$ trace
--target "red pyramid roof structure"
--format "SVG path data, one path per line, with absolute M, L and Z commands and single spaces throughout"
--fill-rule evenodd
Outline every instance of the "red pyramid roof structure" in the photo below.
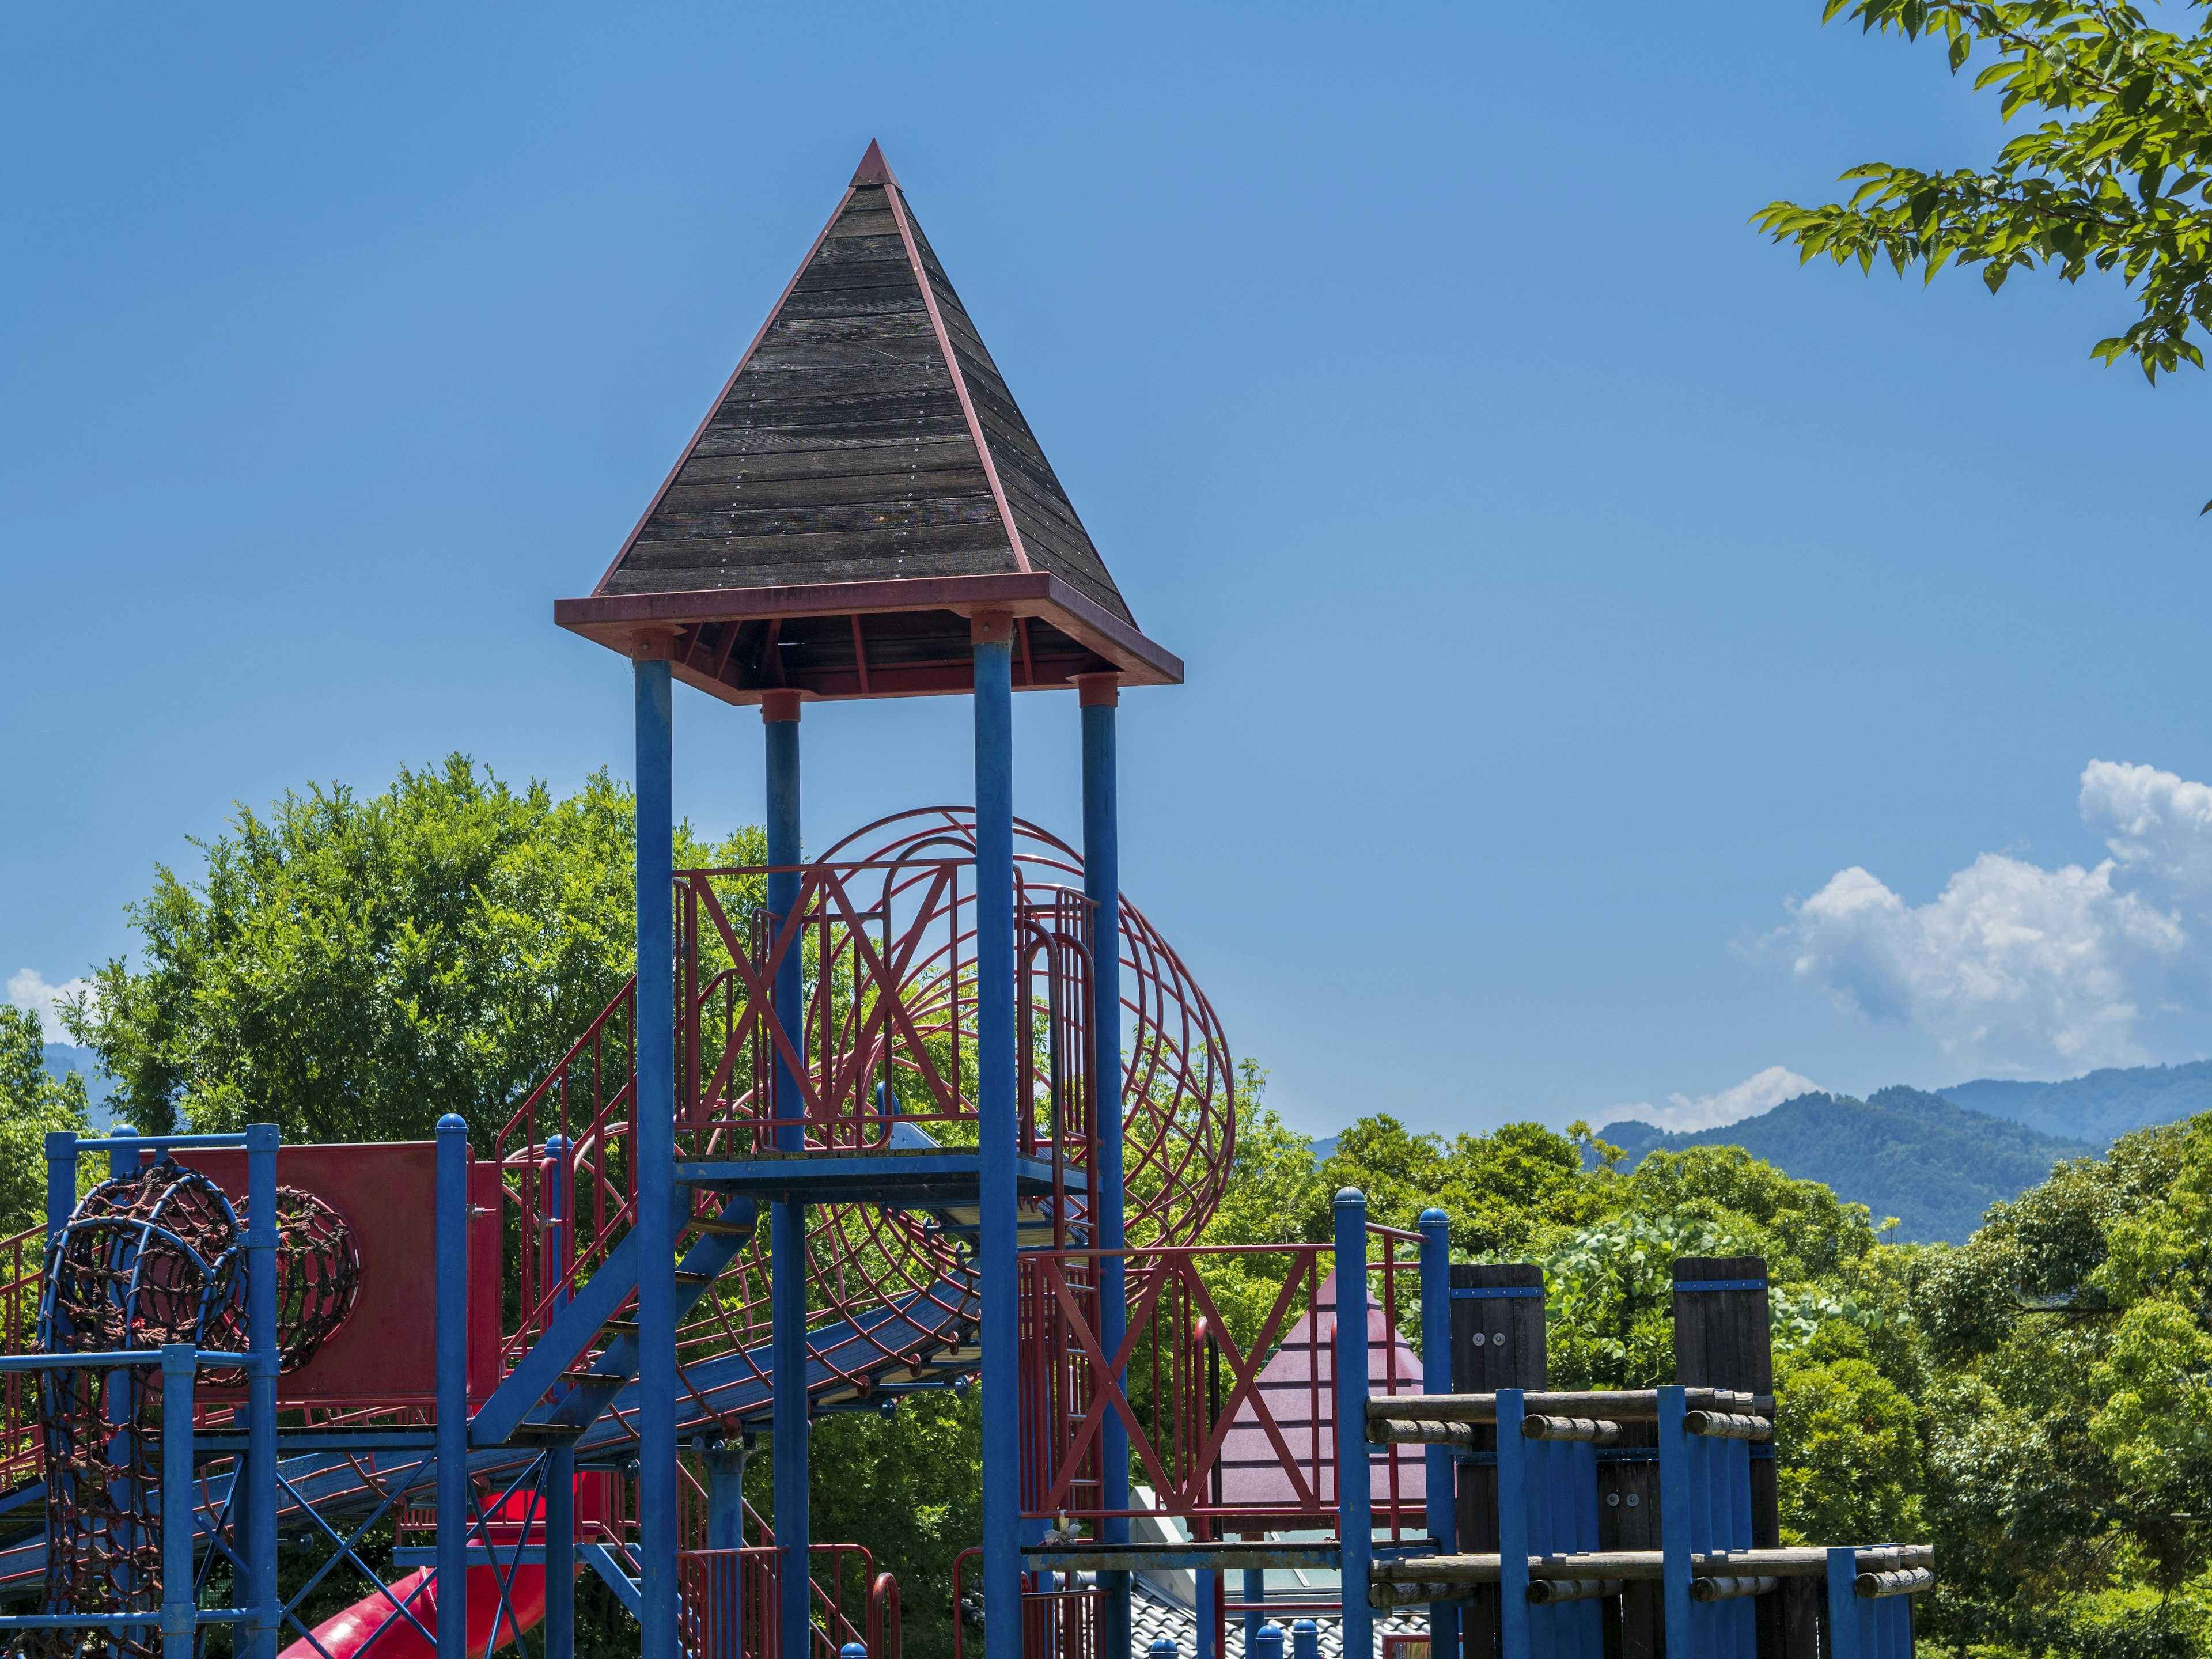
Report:
M 1330 1507 L 1336 1502 L 1333 1391 L 1336 1328 L 1336 1277 L 1332 1273 L 1318 1285 L 1314 1305 L 1291 1328 L 1258 1375 L 1257 1391 L 1307 1484 L 1313 1485 L 1318 1462 L 1319 1500 Z M 1291 1510 L 1297 1503 L 1296 1488 L 1253 1404 L 1241 1402 L 1221 1449 L 1223 1504 Z M 1366 1297 L 1369 1392 L 1380 1395 L 1422 1393 L 1422 1364 L 1401 1334 L 1389 1328 L 1383 1309 L 1370 1291 Z M 1401 1502 L 1419 1503 L 1425 1496 L 1425 1459 L 1421 1447 L 1399 1448 L 1396 1494 Z M 1372 1491 L 1378 1504 L 1390 1498 L 1389 1450 L 1380 1449 L 1370 1455 Z
M 558 623 L 630 654 L 672 654 L 678 677 L 731 702 L 756 702 L 771 689 L 838 699 L 970 690 L 970 615 L 1009 611 L 1017 617 L 1016 688 L 1066 686 L 1075 674 L 1117 672 L 1126 684 L 1179 684 L 1182 664 L 1144 635 L 921 228 L 878 145 L 871 143 L 836 210 L 651 504 L 590 596 L 556 602 Z

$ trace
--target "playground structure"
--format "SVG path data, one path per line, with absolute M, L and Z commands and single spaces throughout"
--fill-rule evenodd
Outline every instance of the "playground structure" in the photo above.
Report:
M 242 1659 L 465 1659 L 513 1645 L 573 1659 L 577 1574 L 597 1573 L 637 1616 L 647 1659 L 898 1659 L 898 1587 L 853 1547 L 813 1540 L 807 1500 L 810 1422 L 980 1380 L 985 1412 L 980 1592 L 993 1658 L 1120 1659 L 1129 1651 L 1128 1573 L 1165 1562 L 1199 1571 L 1209 1659 L 1233 1610 L 1266 1648 L 1251 1574 L 1299 1565 L 1337 1571 L 1346 1653 L 1370 1656 L 1375 1608 L 1426 1604 L 1433 1646 L 1476 1656 L 1628 1655 L 1902 1655 L 1929 1564 L 1909 1549 L 1782 1550 L 1774 1531 L 1763 1268 L 1712 1281 L 1741 1315 L 1718 1375 L 1632 1395 L 1544 1392 L 1541 1285 L 1528 1269 L 1453 1267 L 1441 1213 L 1413 1234 L 1369 1224 L 1358 1194 L 1340 1194 L 1331 1243 L 1201 1245 L 1235 1152 L 1231 1059 L 1206 997 L 1119 884 L 1115 711 L 1121 686 L 1179 684 L 1182 665 L 1140 631 L 873 145 L 821 236 L 597 590 L 556 606 L 556 622 L 630 659 L 636 736 L 637 974 L 501 1124 L 442 1118 L 432 1144 L 284 1147 L 270 1125 L 229 1135 L 51 1137 L 45 1236 L 9 1242 L 1 1510 L 0 1591 L 37 1589 L 42 1609 L 0 1620 L 24 1646 L 191 1659 L 216 1641 Z M 799 724 L 805 702 L 969 694 L 975 706 L 975 804 L 884 818 L 808 858 L 801 842 Z M 672 686 L 678 680 L 763 719 L 767 862 L 738 869 L 672 869 Z M 1085 814 L 1079 849 L 1013 816 L 1012 693 L 1073 687 L 1080 701 Z M 1238 1334 L 1211 1298 L 1206 1267 L 1231 1253 L 1266 1258 L 1281 1290 L 1256 1328 Z M 772 1527 L 744 1502 L 745 1462 L 765 1431 L 775 1475 Z M 1133 1545 L 1130 1522 L 1150 1512 L 1182 1519 L 1187 1542 Z M 307 1596 L 349 1578 L 362 1599 L 310 1628 Z M 108 1180 L 78 1199 L 85 1156 L 107 1158 Z M 1642 1532 L 1607 1516 L 1627 1482 Z M 315 1564 L 288 1593 L 283 1551 Z M 389 1529 L 391 1572 L 365 1559 Z

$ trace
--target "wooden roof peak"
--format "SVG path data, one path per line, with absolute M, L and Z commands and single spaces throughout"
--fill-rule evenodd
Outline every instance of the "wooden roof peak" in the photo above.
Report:
M 646 512 L 590 597 L 556 603 L 556 622 L 622 650 L 698 657 L 702 688 L 741 702 L 787 686 L 818 696 L 872 696 L 967 690 L 972 678 L 965 618 L 976 611 L 1010 611 L 1024 619 L 1017 684 L 1066 684 L 1075 675 L 1118 672 L 1127 683 L 1180 683 L 1182 663 L 1145 637 L 913 213 L 878 143 L 872 141 L 839 204 Z M 829 632 L 801 623 L 841 616 L 850 627 Z

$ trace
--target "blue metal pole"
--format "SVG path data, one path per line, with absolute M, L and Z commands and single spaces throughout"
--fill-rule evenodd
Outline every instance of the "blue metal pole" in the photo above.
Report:
M 1829 1646 L 1832 1659 L 1863 1659 L 1865 1646 L 1861 1637 L 1861 1612 L 1856 1595 L 1856 1546 L 1830 1547 L 1826 1553 L 1826 1577 Z
M 546 1607 L 544 1621 L 544 1659 L 573 1659 L 575 1571 L 574 1537 L 574 1455 L 572 1443 L 558 1440 L 548 1448 L 544 1525 L 546 1559 Z M 568 1258 L 567 1232 L 570 1204 L 567 1158 L 569 1144 L 564 1136 L 550 1136 L 544 1149 L 550 1166 L 547 1218 L 548 1278 L 558 1287 Z M 568 1300 L 566 1290 L 556 1290 L 556 1306 Z
M 1347 1187 L 1337 1192 L 1334 1205 L 1335 1269 L 1335 1336 L 1334 1356 L 1336 1417 L 1335 1440 L 1344 1659 L 1374 1659 L 1372 1612 L 1369 1600 L 1372 1553 L 1371 1468 L 1367 1440 L 1366 1407 L 1370 1383 L 1366 1297 L 1366 1202 L 1360 1190 Z
M 1258 1626 L 1248 1638 L 1248 1653 L 1251 1659 L 1285 1659 L 1285 1632 L 1279 1626 L 1268 1622 Z
M 1684 1431 L 1685 1396 L 1681 1385 L 1667 1385 L 1657 1389 L 1661 1540 L 1662 1558 L 1662 1630 L 1668 1654 L 1695 1654 L 1694 1607 L 1689 1597 L 1695 1531 L 1703 1518 L 1693 1515 L 1696 1501 L 1689 1445 Z M 1838 1649 L 1837 1659 L 1843 1659 L 1843 1650 Z
M 1255 1645 L 1262 1639 L 1265 1630 L 1276 1627 L 1267 1625 L 1265 1613 L 1259 1605 L 1266 1600 L 1264 1570 L 1247 1568 L 1243 1572 L 1243 1598 L 1247 1604 L 1244 1618 L 1244 1635 L 1248 1652 L 1255 1650 Z M 1279 1650 L 1282 1635 L 1278 1628 L 1276 1640 Z
M 1320 1659 L 1318 1622 L 1310 1618 L 1301 1618 L 1294 1621 L 1291 1628 L 1292 1659 Z
M 636 1048 L 634 1146 L 638 1233 L 639 1412 L 638 1534 L 641 1570 L 641 1659 L 679 1659 L 678 1552 L 680 1546 L 676 1419 L 676 1314 L 674 1199 L 674 1060 L 672 855 L 672 730 L 671 666 L 661 659 L 634 661 L 635 705 L 635 801 Z
M 1016 1029 L 1014 996 L 1011 614 L 988 613 L 971 617 L 974 667 L 976 1006 L 980 1173 L 982 1380 L 982 1538 L 987 1631 L 997 1632 L 991 1659 L 1018 1659 L 1023 1626 L 1020 1541 L 1022 1486 L 1019 1390 L 1017 1179 Z
M 246 1233 L 248 1337 L 252 1357 L 248 1385 L 248 1486 L 251 1495 L 246 1553 L 252 1587 L 254 1618 L 247 1646 L 247 1659 L 276 1659 L 281 1613 L 277 1561 L 277 1394 L 279 1357 L 277 1261 L 277 1125 L 261 1123 L 246 1126 L 248 1210 Z
M 161 1441 L 161 1627 L 164 1659 L 192 1659 L 197 1626 L 194 1565 L 193 1399 L 197 1360 L 195 1346 L 189 1343 L 163 1345 L 161 1360 L 163 1387 Z
M 1420 1288 L 1424 1393 L 1434 1395 L 1452 1392 L 1451 1311 L 1449 1217 L 1439 1208 L 1423 1211 L 1416 1225 L 1422 1235 Z M 1455 1482 L 1457 1462 L 1452 1448 L 1430 1445 L 1425 1453 L 1425 1506 L 1427 1528 L 1441 1554 L 1451 1555 L 1456 1551 Z M 1431 1659 L 1455 1659 L 1459 1650 L 1459 1609 L 1455 1602 L 1434 1602 L 1430 1605 Z
M 107 1374 L 106 1396 L 107 1421 L 116 1431 L 108 1442 L 105 1453 L 111 1469 L 120 1475 L 137 1461 L 131 1428 L 145 1382 L 134 1368 L 120 1368 Z M 138 1148 L 128 1143 L 137 1139 L 134 1126 L 118 1122 L 109 1130 L 108 1179 L 114 1180 L 137 1175 L 139 1164 Z M 126 1476 L 111 1480 L 108 1487 L 119 1516 L 126 1552 L 153 1540 L 137 1535 L 128 1480 Z M 118 1578 L 128 1584 L 136 1584 L 136 1573 L 126 1566 L 118 1571 Z
M 439 1619 L 436 1628 L 438 1659 L 466 1659 L 465 1564 L 470 1528 L 470 1489 L 467 1461 L 467 1261 L 469 1146 L 465 1121 L 456 1114 L 447 1114 L 437 1122 L 435 1177 L 435 1432 L 436 1561 L 434 1587 L 437 1603 L 450 1616 Z
M 1091 1067 L 1095 1100 L 1091 1207 L 1097 1249 L 1119 1251 L 1126 1245 L 1119 928 L 1117 724 L 1118 676 L 1100 673 L 1078 678 L 1082 733 L 1085 890 L 1093 906 Z M 1109 1511 L 1127 1510 L 1131 1501 L 1127 1430 L 1117 1412 L 1109 1412 L 1100 1429 L 1101 1507 Z M 1109 1255 L 1099 1260 L 1097 1317 L 1101 1348 L 1110 1361 L 1126 1336 L 1126 1261 Z M 1131 1639 L 1131 1575 L 1121 1570 L 1102 1575 L 1103 1652 L 1116 1658 L 1129 1652 Z M 1099 1536 L 1109 1547 L 1129 1541 L 1129 1519 L 1110 1515 L 1100 1523 Z M 1256 1614 L 1247 1614 L 1248 1636 L 1256 1629 Z
M 800 1200 L 771 1205 L 771 1279 L 772 1450 L 775 1541 L 781 1553 L 778 1616 L 783 1653 L 806 1654 L 811 1651 L 810 1413 L 808 1395 L 806 1205 Z M 803 899 L 803 853 L 799 696 L 791 690 L 764 694 L 762 708 L 766 754 L 768 897 L 772 936 L 779 938 Z M 803 939 L 794 934 L 775 967 L 773 1003 L 777 1028 L 803 1060 L 806 1033 Z M 774 1066 L 775 1145 L 780 1152 L 805 1150 L 804 1097 L 789 1060 L 779 1050 Z

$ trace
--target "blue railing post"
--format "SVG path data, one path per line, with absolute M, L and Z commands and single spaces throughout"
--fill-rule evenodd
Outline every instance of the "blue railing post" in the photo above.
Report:
M 806 1316 L 808 1291 L 807 1206 L 802 1199 L 774 1203 L 770 1211 L 772 1430 L 775 1543 L 781 1550 L 778 1617 L 783 1653 L 811 1653 L 811 1475 Z M 764 693 L 762 704 L 766 764 L 768 901 L 772 938 L 781 939 L 803 902 L 803 852 L 799 695 L 787 690 Z M 803 932 L 791 933 L 773 975 L 772 1009 L 780 1032 L 803 1060 L 806 1042 Z M 773 1063 L 774 1143 L 779 1152 L 801 1152 L 805 1146 L 805 1103 L 799 1078 L 780 1049 Z
M 1500 1570 L 1500 1659 L 1529 1659 L 1532 1644 L 1528 1602 L 1530 1492 L 1528 1449 L 1521 1427 L 1525 1413 L 1523 1390 L 1510 1389 L 1496 1391 L 1497 1481 Z
M 678 1559 L 679 1543 L 674 1255 L 674 1075 L 672 672 L 665 641 L 641 644 L 635 661 L 636 1052 L 633 1119 L 638 1249 L 638 1528 L 642 1659 L 679 1659 Z
M 1317 1622 L 1309 1617 L 1295 1620 L 1291 1628 L 1292 1659 L 1320 1659 L 1319 1633 Z
M 1452 1393 L 1450 1249 L 1449 1218 L 1443 1211 L 1431 1207 L 1421 1213 L 1417 1224 L 1423 1239 L 1420 1259 L 1420 1295 L 1424 1392 L 1431 1395 Z M 1426 1524 L 1440 1553 L 1449 1555 L 1456 1551 L 1455 1487 L 1457 1463 L 1453 1448 L 1432 1445 L 1425 1449 L 1425 1483 Z M 1431 1659 L 1456 1659 L 1459 1648 L 1459 1609 L 1455 1602 L 1434 1602 L 1430 1605 Z
M 1016 1030 L 1014 1000 L 1011 614 L 995 611 L 971 616 L 974 687 L 976 994 L 981 1329 L 984 1406 L 982 1432 L 982 1536 L 986 1615 L 994 1631 L 1014 1632 L 994 1659 L 1018 1654 L 1023 1621 L 1020 1543 L 1022 1482 L 1019 1394 L 1017 1179 Z
M 248 1207 L 246 1244 L 247 1261 L 247 1325 L 251 1359 L 248 1374 L 248 1484 L 251 1495 L 247 1547 L 254 1618 L 247 1646 L 247 1659 L 276 1659 L 282 1617 L 277 1559 L 278 1502 L 277 1399 L 279 1355 L 277 1158 L 280 1133 L 276 1124 L 257 1123 L 246 1127 Z
M 466 1556 L 471 1523 L 467 1412 L 469 1146 L 465 1121 L 456 1114 L 441 1116 L 436 1127 L 435 1205 L 435 1387 L 436 1601 L 444 1615 L 436 1620 L 437 1659 L 466 1659 Z
M 161 1622 L 163 1659 L 193 1659 L 197 1626 L 194 1562 L 193 1404 L 197 1358 L 193 1344 L 165 1344 L 161 1356 L 163 1391 L 161 1422 Z
M 1248 1637 L 1248 1650 L 1251 1659 L 1285 1659 L 1285 1633 L 1281 1627 L 1271 1622 L 1264 1622 Z M 1432 1655 L 1432 1659 L 1448 1659 L 1448 1656 Z
M 1830 1547 L 1826 1552 L 1826 1583 L 1829 1649 L 1832 1659 L 1863 1659 L 1864 1649 L 1861 1631 L 1862 1613 L 1856 1593 L 1856 1549 L 1854 1546 Z
M 1693 1515 L 1694 1498 L 1688 1439 L 1684 1429 L 1685 1393 L 1681 1385 L 1666 1385 L 1657 1390 L 1661 1538 L 1662 1558 L 1662 1629 L 1668 1654 L 1695 1654 L 1695 1607 L 1690 1598 L 1694 1531 L 1703 1518 Z M 1838 1648 L 1835 1659 L 1844 1659 L 1846 1650 Z
M 544 1659 L 573 1659 L 575 1571 L 574 1537 L 574 1456 L 573 1443 L 558 1439 L 548 1447 L 544 1526 L 546 1563 L 546 1607 L 544 1620 Z M 567 1138 L 556 1134 L 546 1140 L 544 1152 L 550 1167 L 547 1212 L 547 1278 L 556 1286 L 553 1304 L 557 1309 L 569 1298 L 561 1285 L 568 1256 L 567 1236 L 570 1204 Z
M 1243 1599 L 1247 1604 L 1243 1621 L 1246 1646 L 1249 1651 L 1261 1638 L 1265 1628 L 1273 1628 L 1267 1625 L 1265 1612 L 1260 1605 L 1266 1600 L 1264 1569 L 1243 1569 L 1242 1582 Z M 1281 1633 L 1277 1630 L 1277 1648 L 1280 1647 Z
M 1118 676 L 1101 674 L 1078 676 L 1083 757 L 1085 885 L 1092 905 L 1091 1036 L 1094 1099 L 1091 1211 L 1097 1249 L 1117 1252 L 1126 1245 L 1119 924 L 1117 722 Z M 1129 1520 L 1110 1512 L 1131 1507 L 1127 1429 L 1117 1413 L 1109 1411 L 1101 1426 L 1101 1508 L 1109 1513 L 1100 1523 L 1099 1538 L 1109 1547 L 1129 1541 Z M 1097 1317 L 1100 1346 L 1110 1362 L 1126 1335 L 1126 1261 L 1116 1255 L 1098 1261 Z M 1124 1570 L 1102 1574 L 1103 1651 L 1116 1659 L 1130 1652 L 1131 1577 Z
M 115 1477 L 109 1481 L 110 1496 L 117 1511 L 125 1551 L 129 1553 L 154 1540 L 139 1536 L 126 1472 L 137 1462 L 137 1453 L 131 1425 L 137 1413 L 137 1403 L 147 1386 L 144 1377 L 132 1368 L 124 1367 L 106 1374 L 106 1414 L 113 1432 L 106 1444 L 106 1458 Z M 112 1143 L 136 1140 L 135 1127 L 119 1122 L 109 1130 L 108 1180 L 135 1176 L 140 1163 L 136 1146 Z M 135 1574 L 126 1565 L 117 1575 L 125 1583 L 135 1583 Z
M 1344 1659 L 1373 1659 L 1372 1611 L 1369 1600 L 1373 1532 L 1370 1465 L 1367 1434 L 1366 1407 L 1369 1388 L 1369 1355 L 1366 1280 L 1366 1200 L 1358 1188 L 1339 1190 L 1334 1202 L 1336 1326 L 1334 1354 L 1336 1419 L 1335 1442 Z

